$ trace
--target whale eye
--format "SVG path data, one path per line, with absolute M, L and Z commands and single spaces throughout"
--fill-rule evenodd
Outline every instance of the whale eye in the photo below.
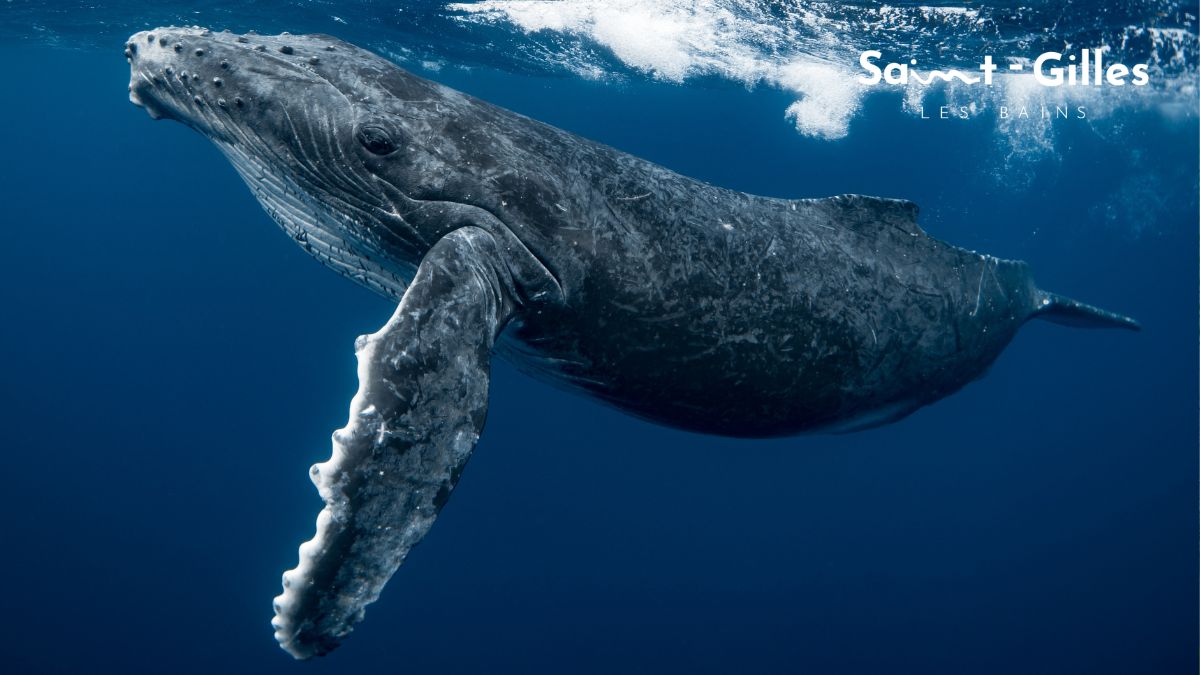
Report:
M 383 128 L 377 125 L 364 125 L 357 130 L 356 137 L 361 144 L 372 154 L 383 156 L 394 152 L 397 148 L 390 134 Z

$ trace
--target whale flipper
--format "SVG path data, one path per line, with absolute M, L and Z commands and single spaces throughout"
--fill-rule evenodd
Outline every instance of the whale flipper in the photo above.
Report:
M 490 353 L 496 337 L 514 311 L 505 269 L 490 233 L 468 226 L 444 236 L 425 256 L 393 316 L 381 330 L 356 341 L 360 386 L 351 404 L 349 424 L 334 433 L 332 459 L 312 467 L 311 476 L 326 504 L 318 517 L 316 537 L 301 546 L 299 566 L 284 574 L 284 592 L 276 598 L 274 624 L 280 645 L 298 659 L 323 654 L 333 649 L 362 617 L 366 605 L 373 602 L 414 545 L 425 535 L 457 482 L 486 420 Z

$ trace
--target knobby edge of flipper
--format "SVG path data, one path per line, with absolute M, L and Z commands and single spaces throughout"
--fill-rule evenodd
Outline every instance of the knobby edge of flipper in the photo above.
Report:
M 468 225 L 445 235 L 426 254 L 395 312 L 382 330 L 356 340 L 359 383 L 346 426 L 333 434 L 331 459 L 313 466 L 310 475 L 325 504 L 317 519 L 317 533 L 300 547 L 299 564 L 283 574 L 283 593 L 275 599 L 274 633 L 281 647 L 299 660 L 331 652 L 363 617 L 366 605 L 374 602 L 412 548 L 424 537 L 454 488 L 474 448 L 486 418 L 491 349 L 507 322 L 520 313 L 521 282 L 510 257 L 519 251 L 496 240 L 505 237 Z

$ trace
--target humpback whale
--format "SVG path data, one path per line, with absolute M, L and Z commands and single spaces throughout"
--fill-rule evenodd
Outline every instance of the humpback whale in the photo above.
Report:
M 273 220 L 307 252 L 337 272 L 398 303 L 385 326 L 356 340 L 359 385 L 345 427 L 333 433 L 331 458 L 309 471 L 325 505 L 294 569 L 285 572 L 272 623 L 280 645 L 298 659 L 327 653 L 339 644 L 434 521 L 459 479 L 485 423 L 491 357 L 498 354 L 532 376 L 654 422 L 696 432 L 744 437 L 782 436 L 810 431 L 848 431 L 893 422 L 981 377 L 1025 321 L 1036 318 L 1083 326 L 1137 329 L 1134 320 L 1037 288 L 1027 265 L 953 247 L 924 233 L 912 202 L 856 195 L 814 199 L 769 199 L 709 185 L 413 75 L 377 55 L 327 35 L 239 35 L 196 28 L 160 28 L 132 35 L 124 49 L 131 68 L 129 98 L 156 119 L 174 119 L 205 135 L 222 151 Z

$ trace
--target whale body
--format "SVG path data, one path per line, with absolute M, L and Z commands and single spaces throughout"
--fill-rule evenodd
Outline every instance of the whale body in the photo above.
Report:
M 661 424 L 703 433 L 750 437 L 861 429 L 899 419 L 980 377 L 1026 321 L 1035 317 L 1081 326 L 1138 328 L 1134 320 L 1041 290 L 1025 264 L 956 248 L 924 233 L 912 202 L 856 195 L 816 199 L 776 199 L 723 190 L 416 76 L 369 52 L 326 35 L 238 35 L 193 28 L 161 28 L 132 35 L 124 51 L 131 65 L 130 98 L 156 118 L 177 119 L 209 137 L 230 160 L 271 217 L 303 248 L 330 268 L 399 303 L 387 325 L 356 343 L 360 383 L 346 426 L 333 434 L 333 456 L 310 471 L 326 505 L 275 603 L 276 638 L 298 659 L 328 652 L 343 639 L 429 527 L 454 488 L 484 424 L 490 360 L 495 353 L 533 376 Z

